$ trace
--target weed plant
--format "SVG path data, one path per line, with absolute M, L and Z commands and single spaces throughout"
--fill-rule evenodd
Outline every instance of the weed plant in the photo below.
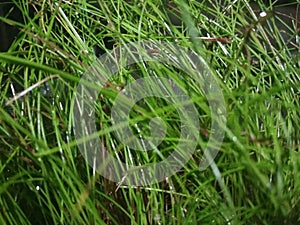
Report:
M 17 28 L 18 34 L 7 51 L 0 54 L 0 224 L 193 224 L 300 224 L 300 160 L 299 145 L 300 141 L 299 66 L 299 16 L 290 12 L 298 10 L 297 2 L 282 5 L 266 4 L 260 1 L 253 5 L 246 0 L 226 1 L 189 1 L 185 3 L 158 0 L 148 1 L 55 0 L 49 1 L 13 0 L 10 8 L 0 19 L 2 23 Z M 76 88 L 81 77 L 98 56 L 126 43 L 145 39 L 172 42 L 194 51 L 205 59 L 222 89 L 227 109 L 225 136 L 219 152 L 211 166 L 204 171 L 199 171 L 199 163 L 211 131 L 211 117 L 207 101 L 198 84 L 176 68 L 154 63 L 140 63 L 116 73 L 107 88 L 103 90 L 95 108 L 100 139 L 115 158 L 129 164 L 141 166 L 161 161 L 175 149 L 180 137 L 180 121 L 175 108 L 161 99 L 147 98 L 137 104 L 145 111 L 131 111 L 130 120 L 135 125 L 135 118 L 154 116 L 159 116 L 166 122 L 167 134 L 160 146 L 148 152 L 136 152 L 119 142 L 111 128 L 110 110 L 118 90 L 134 79 L 151 75 L 174 78 L 191 97 L 197 108 L 201 129 L 197 150 L 181 170 L 164 181 L 144 187 L 139 187 L 115 183 L 99 175 L 88 163 L 78 148 L 73 129 L 74 119 L 73 111 Z M 140 123 L 141 132 L 149 136 L 148 120 Z M 22 17 L 19 21 L 10 16 L 15 10 L 20 10 Z M 288 8 L 287 12 L 276 10 L 282 7 Z

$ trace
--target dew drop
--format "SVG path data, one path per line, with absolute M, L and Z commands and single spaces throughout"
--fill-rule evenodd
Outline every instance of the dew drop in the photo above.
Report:
M 267 15 L 268 14 L 264 11 L 263 11 L 258 15 L 261 17 L 266 17 Z

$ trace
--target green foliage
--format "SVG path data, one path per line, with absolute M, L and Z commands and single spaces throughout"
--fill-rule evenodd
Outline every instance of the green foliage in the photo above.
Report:
M 297 4 L 285 4 L 286 13 L 278 6 L 263 4 L 260 0 L 256 5 L 244 0 L 232 1 L 190 1 L 186 4 L 175 1 L 96 1 L 78 0 L 70 1 L 22 0 L 13 2 L 11 10 L 0 17 L 1 23 L 11 25 L 19 31 L 8 51 L 0 54 L 0 224 L 298 224 L 300 220 L 300 164 L 299 145 L 300 141 L 299 66 L 299 20 L 294 12 Z M 120 143 L 115 136 L 109 114 L 118 87 L 123 87 L 129 80 L 150 75 L 172 77 L 192 97 L 199 113 L 199 121 L 202 127 L 198 147 L 191 159 L 178 173 L 162 182 L 144 187 L 135 187 L 109 181 L 96 173 L 88 164 L 78 149 L 73 130 L 74 95 L 79 79 L 96 58 L 94 50 L 101 54 L 130 41 L 137 41 L 150 39 L 174 42 L 196 51 L 207 61 L 220 85 L 226 101 L 228 114 L 225 138 L 219 153 L 211 167 L 204 171 L 199 171 L 199 162 L 209 135 L 211 118 L 206 99 L 197 83 L 175 68 L 153 64 L 139 64 L 123 70 L 110 81 L 111 85 L 101 93 L 101 98 L 96 106 L 97 126 L 101 129 L 98 134 L 108 150 L 120 160 L 135 165 L 144 165 L 162 160 L 175 149 L 180 137 L 180 121 L 175 108 L 160 99 L 148 98 L 138 103 L 136 109 L 131 112 L 131 121 L 134 126 L 141 117 L 149 119 L 141 122 L 141 132 L 147 136 L 151 132 L 147 126 L 151 117 L 159 116 L 166 122 L 167 132 L 166 138 L 159 147 L 149 152 L 135 152 Z M 9 16 L 18 9 L 23 16 L 17 21 Z M 255 18 L 261 10 L 267 12 L 267 17 Z M 185 13 L 181 24 L 179 9 Z M 220 39 L 203 40 L 207 36 Z

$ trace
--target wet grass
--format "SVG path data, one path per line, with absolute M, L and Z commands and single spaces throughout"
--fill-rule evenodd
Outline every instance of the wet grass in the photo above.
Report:
M 22 17 L 18 22 L 8 16 L 15 11 L 7 11 L 1 18 L 1 22 L 17 28 L 19 32 L 7 52 L 0 53 L 0 204 L 0 224 L 299 224 L 300 166 L 299 143 L 300 138 L 299 71 L 299 19 L 296 14 L 297 3 L 286 3 L 284 7 L 290 7 L 288 11 L 277 10 L 280 6 L 262 4 L 249 4 L 245 1 L 223 1 L 223 6 L 192 1 L 188 4 L 159 1 L 144 2 L 136 1 L 30 1 L 14 1 L 14 10 L 22 11 Z M 109 114 L 115 95 L 131 80 L 150 75 L 172 77 L 190 95 L 197 108 L 201 128 L 197 150 L 180 171 L 162 182 L 143 187 L 138 187 L 116 183 L 102 177 L 91 168 L 78 148 L 73 129 L 75 119 L 73 114 L 75 93 L 79 81 L 86 69 L 96 60 L 96 56 L 128 42 L 145 39 L 173 42 L 195 51 L 205 59 L 222 89 L 227 109 L 227 120 L 224 139 L 219 153 L 211 166 L 204 171 L 199 171 L 199 162 L 211 131 L 210 127 L 211 117 L 205 96 L 198 84 L 176 68 L 150 63 L 146 65 L 141 63 L 123 70 L 110 81 L 97 102 L 96 109 L 98 133 L 105 146 L 118 160 L 139 166 L 162 160 L 174 150 L 180 138 L 180 123 L 178 114 L 173 106 L 160 99 L 147 98 L 137 106 L 148 110 L 132 111 L 132 122 L 158 114 L 166 123 L 167 131 L 166 138 L 159 147 L 147 153 L 134 151 L 120 143 L 112 129 L 113 125 Z M 140 131 L 147 136 L 150 132 L 146 122 L 140 122 Z M 258 17 L 261 11 L 266 12 L 266 16 Z M 181 9 L 183 16 L 177 16 Z

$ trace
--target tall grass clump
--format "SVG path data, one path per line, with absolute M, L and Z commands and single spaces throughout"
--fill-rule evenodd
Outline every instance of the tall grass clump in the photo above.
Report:
M 0 53 L 0 224 L 216 224 L 298 224 L 300 220 L 300 164 L 299 145 L 300 141 L 299 66 L 299 1 L 250 2 L 246 0 L 226 1 L 145 1 L 57 0 L 49 1 L 14 0 L 1 2 L 1 25 L 7 30 L 14 30 L 16 35 L 5 52 Z M 166 126 L 166 137 L 158 147 L 146 152 L 133 150 L 121 143 L 113 131 L 110 113 L 115 97 L 124 86 L 135 79 L 150 76 L 173 78 L 191 98 L 197 110 L 201 127 L 197 149 L 180 171 L 161 182 L 142 187 L 116 183 L 99 175 L 88 163 L 84 155 L 79 151 L 73 128 L 74 122 L 75 93 L 80 78 L 100 55 L 129 42 L 141 41 L 146 39 L 175 43 L 196 52 L 204 58 L 222 89 L 227 109 L 225 136 L 218 154 L 209 168 L 199 171 L 199 163 L 203 156 L 203 151 L 211 133 L 211 115 L 208 102 L 197 82 L 175 67 L 154 63 L 138 63 L 120 70 L 102 91 L 95 106 L 96 123 L 99 130 L 98 135 L 104 146 L 117 160 L 141 167 L 164 160 L 175 149 L 180 139 L 181 123 L 175 107 L 162 99 L 146 98 L 137 103 L 137 108 L 130 113 L 129 120 L 134 127 L 140 119 L 136 134 L 151 135 L 148 125 L 151 117 L 160 116 Z M 20 15 L 16 20 L 16 13 Z

